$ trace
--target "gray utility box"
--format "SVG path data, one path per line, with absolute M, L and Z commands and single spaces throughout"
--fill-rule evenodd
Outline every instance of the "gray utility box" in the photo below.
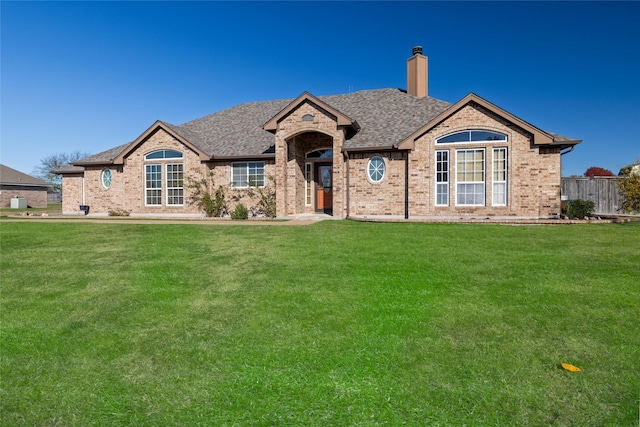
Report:
M 27 207 L 27 200 L 26 198 L 22 198 L 14 197 L 15 198 L 11 198 L 11 208 L 14 209 L 26 209 Z

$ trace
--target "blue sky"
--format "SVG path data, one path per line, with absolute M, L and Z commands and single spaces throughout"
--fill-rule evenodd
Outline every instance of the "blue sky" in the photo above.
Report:
M 200 2 L 1 2 L 0 163 L 30 174 L 44 156 L 51 154 L 77 151 L 96 153 L 133 140 L 159 119 L 177 125 L 244 102 L 292 98 L 307 90 L 316 96 L 379 88 L 406 88 L 406 62 L 413 46 L 421 45 L 429 59 L 429 96 L 454 103 L 471 91 L 542 129 L 584 141 L 563 158 L 563 175 L 582 174 L 590 165 L 617 171 L 640 156 L 640 2 Z

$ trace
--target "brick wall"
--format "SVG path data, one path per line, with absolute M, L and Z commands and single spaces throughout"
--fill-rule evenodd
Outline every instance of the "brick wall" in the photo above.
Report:
M 315 206 L 305 206 L 305 155 L 310 151 L 322 148 L 333 148 L 333 187 L 333 216 L 344 217 L 346 214 L 346 205 L 344 161 L 341 151 L 344 140 L 344 131 L 338 128 L 335 118 L 309 102 L 305 102 L 278 123 L 278 128 L 276 132 L 276 163 L 277 199 L 277 216 L 284 216 L 313 211 Z M 312 116 L 313 120 L 305 120 L 302 116 Z
M 47 188 L 45 187 L 22 186 L 14 185 L 2 185 L 0 188 L 0 207 L 11 207 L 11 199 L 17 197 L 27 199 L 27 203 L 29 207 L 47 207 Z
M 399 216 L 405 216 L 406 152 L 372 152 L 370 153 L 356 153 L 350 154 L 349 163 L 349 202 L 350 206 L 349 215 L 358 216 L 386 215 Z M 385 173 L 383 179 L 379 182 L 370 181 L 368 170 L 369 160 L 374 157 L 381 157 L 385 163 Z
M 257 201 L 248 197 L 245 190 L 230 189 L 231 177 L 231 162 L 214 162 L 207 164 L 202 163 L 198 155 L 163 130 L 158 130 L 143 142 L 126 158 L 123 165 L 85 166 L 84 178 L 80 175 L 63 176 L 63 212 L 68 214 L 79 213 L 79 204 L 90 205 L 90 213 L 107 214 L 111 210 L 121 210 L 128 211 L 132 214 L 161 215 L 172 214 L 185 215 L 202 215 L 205 213 L 192 201 L 191 190 L 188 186 L 189 181 L 203 176 L 213 170 L 215 186 L 222 185 L 226 188 L 228 210 L 233 209 L 237 203 L 241 202 L 254 211 Z M 184 174 L 184 204 L 173 206 L 166 203 L 166 164 L 182 163 Z M 157 206 L 145 206 L 145 164 L 162 164 L 162 204 Z M 177 150 L 183 153 L 183 159 L 164 159 L 149 161 L 143 160 L 146 154 L 161 149 Z M 102 183 L 102 172 L 108 168 L 112 171 L 112 182 L 110 188 L 105 188 Z M 265 164 L 265 174 L 274 174 L 273 161 L 267 160 Z
M 452 215 L 545 217 L 560 213 L 560 150 L 556 148 L 540 148 L 532 146 L 531 136 L 498 116 L 478 105 L 469 104 L 418 139 L 409 157 L 409 210 L 411 216 Z M 456 149 L 485 148 L 485 206 L 456 206 Z M 492 206 L 492 148 L 507 147 L 508 167 L 508 193 L 507 206 Z M 508 142 L 436 144 L 437 139 L 448 134 L 468 129 L 481 129 L 499 132 L 508 135 Z M 435 150 L 449 150 L 449 206 L 435 206 Z

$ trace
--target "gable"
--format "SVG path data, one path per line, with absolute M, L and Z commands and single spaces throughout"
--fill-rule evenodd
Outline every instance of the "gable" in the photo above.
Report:
M 206 161 L 211 157 L 185 138 L 182 134 L 176 131 L 173 126 L 167 124 L 160 121 L 157 121 L 141 135 L 136 140 L 131 143 L 117 156 L 113 160 L 113 165 L 120 165 L 124 164 L 124 159 L 134 151 L 142 144 L 156 133 L 160 131 L 163 131 L 173 137 L 180 143 L 195 152 L 199 156 L 200 160 Z
M 576 140 L 559 135 L 544 131 L 474 94 L 471 93 L 431 120 L 397 145 L 397 149 L 414 149 L 416 140 L 446 120 L 462 112 L 465 108 L 477 106 L 509 124 L 510 127 L 515 127 L 519 130 L 530 135 L 532 145 L 541 146 L 553 146 L 561 149 L 571 147 L 581 142 L 581 140 Z M 470 121 L 468 127 L 473 127 L 473 121 Z
M 307 92 L 304 92 L 278 113 L 263 125 L 263 129 L 270 132 L 276 132 L 279 123 L 303 105 L 308 104 L 323 114 L 332 118 L 336 123 L 338 127 L 349 127 L 357 132 L 360 128 L 357 122 L 330 105 L 324 102 Z M 310 114 L 302 120 L 313 121 L 314 115 Z

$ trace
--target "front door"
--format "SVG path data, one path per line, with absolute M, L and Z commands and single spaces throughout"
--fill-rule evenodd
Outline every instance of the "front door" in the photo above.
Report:
M 332 214 L 333 200 L 333 196 L 332 183 L 333 179 L 332 174 L 332 164 L 316 164 L 315 168 L 316 186 L 316 211 Z

